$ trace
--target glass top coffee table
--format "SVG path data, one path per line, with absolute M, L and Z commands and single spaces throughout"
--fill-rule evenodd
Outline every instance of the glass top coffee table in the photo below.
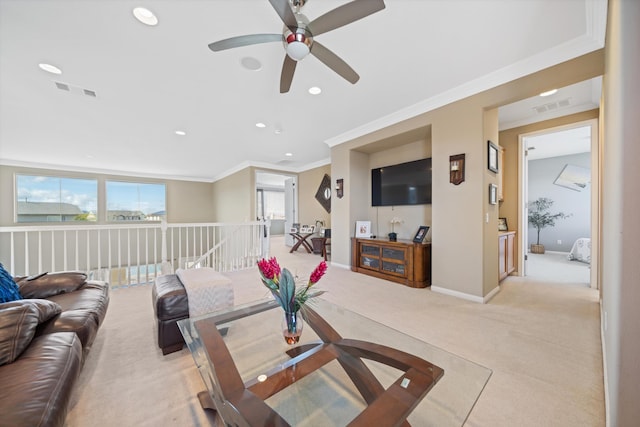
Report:
M 462 425 L 490 375 L 489 370 L 319 298 L 315 298 L 304 310 L 305 323 L 300 342 L 293 347 L 285 343 L 280 326 L 284 312 L 274 300 L 263 300 L 191 319 L 181 320 L 178 324 L 207 388 L 199 397 L 203 407 L 216 410 L 226 425 L 251 426 L 304 426 L 369 426 L 404 425 L 435 426 Z

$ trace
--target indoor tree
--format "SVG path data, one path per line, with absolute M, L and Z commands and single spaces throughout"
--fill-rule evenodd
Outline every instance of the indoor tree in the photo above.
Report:
M 540 246 L 540 231 L 545 228 L 555 226 L 555 221 L 558 219 L 565 219 L 572 215 L 560 212 L 553 214 L 549 211 L 554 202 L 554 201 L 545 197 L 541 197 L 536 200 L 529 203 L 528 221 L 537 231 L 537 240 L 536 245 Z

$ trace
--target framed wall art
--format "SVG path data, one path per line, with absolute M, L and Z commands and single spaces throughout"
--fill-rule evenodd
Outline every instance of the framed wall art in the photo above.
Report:
M 495 184 L 489 184 L 489 202 L 492 206 L 493 205 L 497 204 L 497 185 Z
M 488 151 L 488 169 L 493 172 L 497 173 L 499 169 L 498 158 L 498 154 L 499 150 L 498 146 L 489 140 L 487 141 Z

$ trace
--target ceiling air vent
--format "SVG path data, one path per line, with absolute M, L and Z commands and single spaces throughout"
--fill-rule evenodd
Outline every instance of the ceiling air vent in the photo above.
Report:
M 564 108 L 570 106 L 570 98 L 565 99 L 554 102 L 548 103 L 533 107 L 534 110 L 538 113 L 543 113 L 556 110 L 560 108 Z
M 60 82 L 54 82 L 57 88 L 64 91 L 77 95 L 83 95 L 94 98 L 97 98 L 97 94 L 95 91 L 64 83 Z

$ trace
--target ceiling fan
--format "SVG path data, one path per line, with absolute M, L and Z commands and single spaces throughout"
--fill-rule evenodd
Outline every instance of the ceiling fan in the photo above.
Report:
M 280 83 L 280 93 L 285 93 L 289 91 L 297 63 L 310 53 L 338 74 L 354 85 L 359 79 L 359 75 L 344 61 L 334 53 L 319 42 L 315 41 L 314 37 L 358 20 L 385 8 L 384 0 L 355 0 L 338 7 L 311 21 L 299 11 L 307 0 L 268 0 L 284 23 L 284 29 L 282 34 L 255 34 L 233 37 L 208 44 L 211 50 L 215 52 L 249 45 L 279 41 L 283 42 L 286 52 L 282 69 Z

